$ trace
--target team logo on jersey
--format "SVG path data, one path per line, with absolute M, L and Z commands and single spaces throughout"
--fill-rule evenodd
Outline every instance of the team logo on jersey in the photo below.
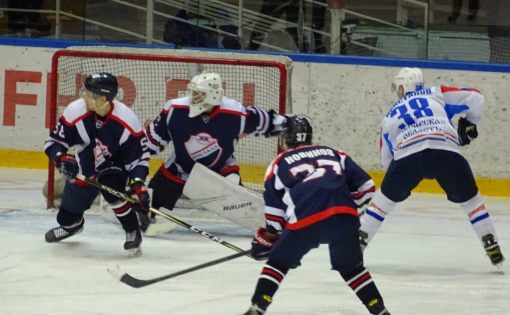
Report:
M 206 133 L 200 133 L 196 135 L 191 135 L 189 139 L 185 142 L 185 146 L 188 153 L 193 160 L 201 163 L 209 167 L 214 166 L 217 162 L 222 153 L 223 150 L 219 144 L 217 139 Z
M 95 139 L 96 144 L 94 148 L 95 165 L 96 169 L 106 161 L 110 159 L 112 155 L 109 151 L 108 146 L 103 144 L 99 139 Z

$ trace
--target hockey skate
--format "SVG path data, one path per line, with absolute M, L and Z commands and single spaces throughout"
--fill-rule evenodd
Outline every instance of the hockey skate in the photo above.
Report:
M 483 246 L 485 250 L 487 255 L 491 261 L 492 264 L 497 267 L 501 270 L 502 264 L 503 263 L 505 259 L 497 242 L 494 240 L 494 236 L 492 234 L 488 234 L 482 237 Z
M 142 253 L 141 246 L 142 240 L 141 233 L 139 229 L 135 229 L 137 230 L 130 232 L 126 232 L 126 240 L 124 244 L 124 249 L 129 253 L 127 254 L 131 257 L 136 257 L 141 255 Z
M 371 300 L 367 306 L 367 307 L 370 313 L 370 314 L 379 315 L 391 315 L 387 310 L 380 300 L 376 298 L 377 299 Z
M 65 228 L 61 226 L 54 228 L 51 229 L 45 233 L 45 238 L 46 242 L 51 243 L 58 242 L 67 238 L 74 235 L 82 232 L 84 227 L 84 219 L 82 219 L 81 223 L 74 227 L 70 228 Z

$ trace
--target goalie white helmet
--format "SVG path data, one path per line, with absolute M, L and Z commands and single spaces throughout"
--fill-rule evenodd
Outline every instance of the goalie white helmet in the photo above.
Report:
M 403 88 L 403 95 L 408 94 L 406 93 L 412 92 L 423 89 L 424 83 L 422 71 L 418 68 L 413 68 L 405 67 L 407 68 L 402 68 L 394 78 L 392 84 L 392 92 L 396 94 L 400 86 L 404 87 Z
M 192 118 L 197 116 L 211 109 L 212 107 L 220 105 L 221 100 L 224 94 L 224 91 L 222 87 L 222 81 L 220 75 L 216 73 L 205 71 L 193 77 L 188 86 L 190 101 L 189 117 Z

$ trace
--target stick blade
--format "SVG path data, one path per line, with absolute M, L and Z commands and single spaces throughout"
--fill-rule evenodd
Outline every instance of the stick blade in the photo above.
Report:
M 115 264 L 112 264 L 107 267 L 107 269 L 108 273 L 114 278 L 119 281 L 121 281 L 121 278 L 128 273 L 124 271 L 119 265 Z
M 129 286 L 134 288 L 138 288 L 143 287 L 152 283 L 154 281 L 137 279 L 130 275 L 119 266 L 117 264 L 113 264 L 107 267 L 107 269 L 108 273 L 114 278 L 119 281 Z

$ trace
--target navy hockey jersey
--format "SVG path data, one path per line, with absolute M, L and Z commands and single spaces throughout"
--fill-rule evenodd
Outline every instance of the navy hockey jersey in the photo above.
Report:
M 81 98 L 74 101 L 67 106 L 54 129 L 50 133 L 50 137 L 46 140 L 44 149 L 47 155 L 54 161 L 58 152 L 66 153 L 73 146 L 75 150 L 75 156 L 79 164 L 81 173 L 88 177 L 96 175 L 98 171 L 114 165 L 125 169 L 131 178 L 137 177 L 144 180 L 148 173 L 149 159 L 150 155 L 146 144 L 146 140 L 141 123 L 135 113 L 124 104 L 116 100 L 111 103 L 111 111 L 104 117 L 100 117 L 94 112 L 87 110 L 85 100 Z
M 189 96 L 170 100 L 166 102 L 163 109 L 158 117 L 145 128 L 149 149 L 153 155 L 161 152 L 172 142 L 173 150 L 165 162 L 162 172 L 173 181 L 184 183 L 196 162 L 201 163 L 217 173 L 224 174 L 239 169 L 234 156 L 237 142 L 240 137 L 247 134 L 258 135 L 265 134 L 271 127 L 270 121 L 271 117 L 268 112 L 253 106 L 245 107 L 236 100 L 226 97 L 222 98 L 220 106 L 216 106 L 211 113 L 205 114 L 192 118 L 188 118 L 189 108 Z
M 327 146 L 315 145 L 307 145 L 285 151 L 276 157 L 266 170 L 264 195 L 265 205 L 265 216 L 267 224 L 280 231 L 284 228 L 291 230 L 300 229 L 338 214 L 358 215 L 357 209 L 368 202 L 372 197 L 375 190 L 374 183 L 368 174 L 345 153 Z

